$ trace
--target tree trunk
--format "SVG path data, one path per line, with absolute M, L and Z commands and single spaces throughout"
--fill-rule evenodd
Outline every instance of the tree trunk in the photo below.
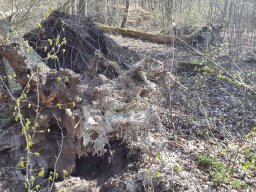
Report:
M 73 15 L 77 14 L 77 0 L 72 0 L 71 3 L 70 10 L 70 14 Z
M 123 17 L 122 23 L 121 24 L 121 28 L 125 28 L 126 26 L 128 15 L 130 3 L 130 0 L 126 0 L 126 6 L 125 13 Z
M 78 9 L 78 14 L 82 16 L 86 15 L 85 14 L 85 9 L 86 1 L 88 0 L 79 0 Z

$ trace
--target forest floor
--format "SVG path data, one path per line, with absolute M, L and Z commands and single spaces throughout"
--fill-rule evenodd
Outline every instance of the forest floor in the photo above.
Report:
M 229 57 L 220 51 L 217 57 L 212 58 L 206 57 L 186 48 L 155 44 L 117 36 L 110 35 L 117 43 L 130 49 L 142 55 L 149 54 L 154 58 L 163 62 L 168 70 L 173 71 L 177 82 L 175 86 L 170 89 L 170 114 L 161 118 L 165 131 L 161 132 L 151 132 L 150 136 L 155 140 L 155 148 L 161 148 L 153 154 L 146 153 L 121 143 L 112 143 L 114 155 L 112 169 L 100 165 L 101 161 L 97 158 L 89 160 L 83 159 L 77 162 L 82 171 L 62 181 L 56 183 L 54 187 L 66 191 L 121 191 L 146 191 L 150 192 L 173 191 L 256 191 L 256 146 L 255 139 L 251 141 L 248 135 L 256 125 L 256 95 L 220 70 L 220 65 L 233 74 L 240 75 L 241 79 L 250 83 L 255 83 L 256 63 L 241 61 L 237 63 L 241 70 L 235 67 L 230 70 Z M 0 191 L 12 191 L 9 180 L 11 176 L 8 172 L 13 165 L 8 164 L 10 158 L 0 153 Z M 178 61 L 191 65 L 199 66 L 202 62 L 205 66 L 199 69 L 194 67 L 177 71 Z M 5 109 L 1 107 L 1 113 L 5 113 Z M 242 72 L 246 74 L 246 78 L 243 77 Z M 0 128 L 2 131 L 7 129 Z
M 252 93 L 242 86 L 239 86 L 235 81 L 221 76 L 224 73 L 218 70 L 220 66 L 232 74 L 246 74 L 251 83 L 255 85 L 256 62 L 246 62 L 241 59 L 230 67 L 227 63 L 232 62 L 230 58 L 221 50 L 213 59 L 208 56 L 199 55 L 197 51 L 180 47 L 176 47 L 154 44 L 130 39 L 117 36 L 110 36 L 120 44 L 141 54 L 149 54 L 153 57 L 165 63 L 167 68 L 173 70 L 177 79 L 182 86 L 175 86 L 171 91 L 171 99 L 172 117 L 167 120 L 165 126 L 170 134 L 170 142 L 167 147 L 170 154 L 170 158 L 174 161 L 174 173 L 172 173 L 171 181 L 173 186 L 169 191 L 231 191 L 236 189 L 239 191 L 246 188 L 256 189 L 255 170 L 255 163 L 248 169 L 253 172 L 249 173 L 243 165 L 251 160 L 253 155 L 255 158 L 255 139 L 250 144 L 245 136 L 252 131 L 256 124 L 256 100 L 255 93 Z M 202 71 L 194 69 L 177 72 L 176 68 L 179 61 L 185 61 L 185 63 L 196 64 L 204 63 L 207 67 Z M 246 187 L 242 185 L 250 184 Z M 228 174 L 229 170 L 232 174 Z M 176 190 L 174 186 L 178 186 Z

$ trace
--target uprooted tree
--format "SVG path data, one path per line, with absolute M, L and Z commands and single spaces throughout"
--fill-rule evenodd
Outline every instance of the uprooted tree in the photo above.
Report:
M 32 126 L 31 130 L 22 130 L 32 137 L 31 152 L 38 152 L 47 161 L 49 169 L 54 169 L 61 174 L 64 169 L 70 173 L 76 171 L 76 157 L 96 155 L 105 155 L 106 147 L 112 141 L 118 140 L 131 141 L 144 145 L 148 145 L 148 134 L 150 129 L 157 129 L 162 133 L 161 115 L 166 111 L 160 111 L 159 106 L 168 106 L 168 91 L 174 81 L 172 75 L 166 71 L 163 63 L 147 56 L 141 60 L 135 59 L 136 63 L 131 66 L 128 59 L 130 51 L 118 45 L 108 38 L 104 36 L 100 29 L 86 18 L 67 15 L 59 12 L 55 12 L 36 30 L 25 37 L 37 52 L 30 49 L 28 44 L 21 39 L 13 37 L 7 25 L 0 32 L 0 54 L 16 73 L 16 80 L 22 87 L 22 96 L 18 97 L 18 108 L 20 121 L 30 120 Z M 20 136 L 22 149 L 26 149 L 26 142 L 23 135 Z M 0 144 L 0 151 L 7 148 L 2 149 Z

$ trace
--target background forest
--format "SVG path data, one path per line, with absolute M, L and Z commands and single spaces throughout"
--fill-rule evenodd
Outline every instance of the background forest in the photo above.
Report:
M 71 14 L 91 16 L 90 17 L 96 22 L 116 27 L 125 26 L 132 29 L 138 29 L 150 32 L 172 32 L 174 27 L 185 34 L 201 28 L 209 24 L 218 25 L 224 27 L 224 36 L 227 37 L 227 44 L 229 55 L 234 56 L 242 54 L 244 49 L 251 50 L 251 55 L 255 49 L 255 42 L 254 38 L 255 28 L 255 10 L 256 2 L 253 0 L 220 0 L 216 1 L 206 0 L 184 0 L 180 1 L 174 0 L 163 0 L 159 1 L 155 0 L 99 0 L 80 0 L 58 1 L 37 0 L 27 1 L 21 1 L 1 0 L 1 12 L 0 16 L 5 17 L 9 17 L 15 27 L 26 32 L 30 29 L 34 27 L 36 23 L 46 17 L 53 9 L 61 9 Z

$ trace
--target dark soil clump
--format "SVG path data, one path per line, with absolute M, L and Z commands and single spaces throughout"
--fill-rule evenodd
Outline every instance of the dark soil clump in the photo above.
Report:
M 56 69 L 63 68 L 67 68 L 81 74 L 86 73 L 90 68 L 96 54 L 100 53 L 100 56 L 97 73 L 102 73 L 110 78 L 116 77 L 121 69 L 127 69 L 131 63 L 138 61 L 140 55 L 124 47 L 120 46 L 111 39 L 105 36 L 101 30 L 93 23 L 89 17 L 82 17 L 73 15 L 69 15 L 63 12 L 55 11 L 34 30 L 24 35 L 25 40 L 28 40 L 29 43 L 45 61 L 49 67 Z M 55 59 L 53 55 L 57 56 Z

